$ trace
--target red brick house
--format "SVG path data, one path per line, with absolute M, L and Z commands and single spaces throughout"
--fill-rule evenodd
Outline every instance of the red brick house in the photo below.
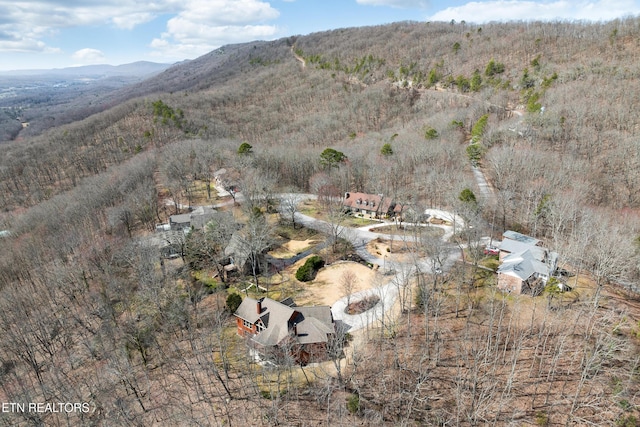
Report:
M 499 260 L 501 264 L 497 271 L 498 275 L 498 288 L 508 293 L 538 295 L 556 270 L 558 258 L 558 254 L 542 246 L 542 242 L 535 238 L 512 231 L 506 231 L 503 235 L 503 240 L 500 246 Z
M 402 213 L 403 206 L 401 204 L 397 203 L 381 194 L 371 194 L 356 192 L 346 192 L 343 201 L 343 207 L 350 212 L 363 214 L 372 218 L 393 217 Z
M 261 359 L 269 359 L 277 361 L 284 357 L 290 357 L 298 363 L 303 365 L 315 361 L 326 360 L 330 343 L 335 337 L 335 324 L 329 306 L 299 307 L 289 298 L 279 302 L 268 298 L 254 299 L 247 296 L 235 312 L 238 334 L 249 338 L 252 349 L 259 354 Z

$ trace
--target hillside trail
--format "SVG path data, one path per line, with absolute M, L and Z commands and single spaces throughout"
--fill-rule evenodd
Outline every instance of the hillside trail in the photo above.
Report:
M 300 62 L 303 69 L 306 68 L 306 60 L 300 56 L 295 52 L 295 45 L 292 45 L 291 48 L 291 52 L 295 59 Z
M 478 187 L 481 197 L 487 202 L 493 202 L 495 196 L 493 188 L 484 171 L 480 166 L 473 166 L 472 169 L 474 178 Z M 439 85 L 437 85 L 433 88 L 410 88 L 420 93 L 431 91 L 436 92 L 445 92 L 467 99 L 477 101 L 477 99 L 472 96 L 465 94 L 451 91 Z M 523 120 L 523 112 L 517 108 L 509 108 L 487 102 L 487 108 L 502 109 L 509 113 L 519 117 L 518 124 Z M 296 60 L 300 63 L 302 68 L 306 69 L 306 60 L 295 52 L 295 44 L 290 49 L 292 54 Z M 358 79 L 350 75 L 349 80 L 355 83 L 366 87 L 366 85 Z M 397 84 L 391 84 L 399 87 Z

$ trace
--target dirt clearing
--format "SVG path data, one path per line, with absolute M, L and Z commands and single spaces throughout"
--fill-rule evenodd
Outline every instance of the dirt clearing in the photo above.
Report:
M 279 258 L 282 259 L 287 258 L 291 258 L 315 245 L 319 242 L 314 239 L 308 239 L 306 240 L 291 240 L 272 251 L 268 253 L 275 258 Z
M 341 282 L 342 275 L 347 271 L 354 273 L 357 279 L 352 289 L 352 293 L 371 288 L 376 286 L 376 273 L 371 269 L 359 263 L 348 261 L 340 261 L 325 267 L 319 271 L 314 281 L 307 284 L 301 285 L 306 289 L 296 301 L 301 305 L 331 305 L 336 301 L 346 295 L 344 288 Z

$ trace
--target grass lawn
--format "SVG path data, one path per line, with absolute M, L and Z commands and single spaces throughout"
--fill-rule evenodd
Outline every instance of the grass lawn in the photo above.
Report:
M 371 220 L 367 218 L 358 217 L 354 216 L 347 216 L 341 225 L 351 227 L 360 227 L 380 224 L 380 221 L 375 220 Z
M 377 227 L 372 230 L 377 233 L 395 235 L 406 235 L 411 236 L 418 234 L 423 237 L 441 238 L 445 233 L 443 229 L 438 227 L 420 226 L 411 226 L 397 225 L 393 224 L 380 227 Z

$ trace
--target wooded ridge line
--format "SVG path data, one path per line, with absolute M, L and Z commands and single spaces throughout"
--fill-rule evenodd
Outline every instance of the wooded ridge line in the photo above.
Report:
M 621 282 L 636 290 L 640 274 L 640 143 L 636 135 L 640 125 L 640 18 L 630 18 L 601 23 L 538 22 L 485 24 L 404 22 L 372 27 L 342 29 L 224 47 L 129 86 L 55 98 L 33 95 L 1 107 L 13 125 L 29 122 L 16 139 L 0 146 L 0 402 L 88 402 L 95 411 L 71 414 L 1 413 L 0 425 L 194 425 L 294 425 L 307 420 L 318 425 L 512 425 L 634 425 L 638 422 L 640 297 L 617 286 Z M 444 270 L 394 270 L 399 303 L 368 327 L 330 344 L 328 361 L 301 367 L 283 354 L 261 365 L 236 331 L 232 305 L 241 297 L 294 300 L 302 306 L 325 305 L 332 291 L 348 296 L 384 283 L 383 270 L 427 259 L 446 264 L 450 253 L 436 227 L 426 226 L 426 208 L 449 210 L 465 220 L 451 239 L 463 260 Z M 569 293 L 546 287 L 538 297 L 499 292 L 493 272 L 501 262 L 478 243 L 483 235 L 499 241 L 506 229 L 532 236 L 557 255 Z M 341 233 L 381 221 L 360 207 L 345 214 L 344 193 L 379 195 L 400 207 L 385 227 L 398 235 L 414 236 L 403 241 L 381 238 L 355 244 Z M 175 215 L 192 214 L 195 206 L 216 206 L 207 222 L 183 232 L 155 230 Z M 294 276 L 305 260 L 275 263 L 317 247 L 318 269 L 301 281 Z M 326 229 L 314 230 L 298 221 L 300 213 L 324 221 Z M 352 267 L 353 275 L 329 275 L 337 259 Z M 382 270 L 367 268 L 365 252 L 384 262 Z M 315 194 L 318 200 L 300 200 L 299 193 Z

